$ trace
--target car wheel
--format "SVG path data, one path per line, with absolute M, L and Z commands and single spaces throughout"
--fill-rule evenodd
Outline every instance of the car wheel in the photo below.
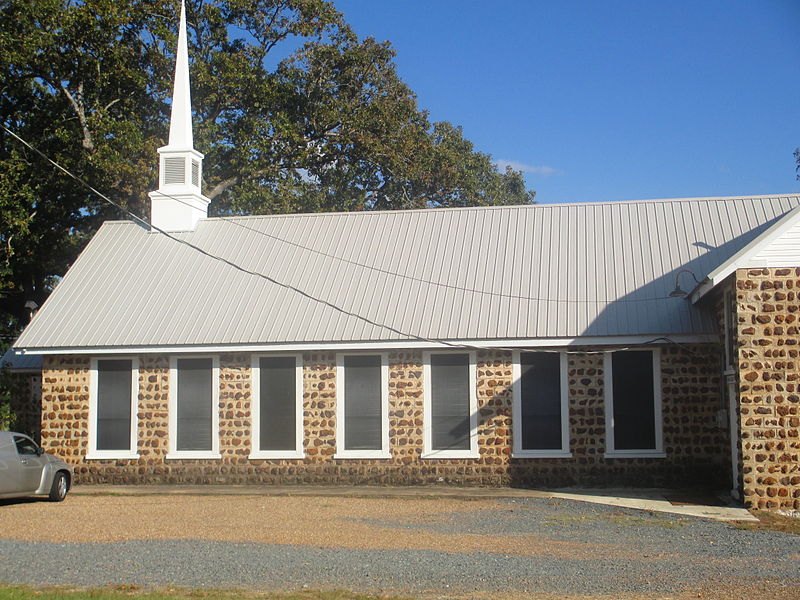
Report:
M 64 472 L 57 472 L 54 478 L 49 495 L 49 500 L 53 502 L 59 502 L 64 500 L 68 491 L 68 482 L 67 477 Z

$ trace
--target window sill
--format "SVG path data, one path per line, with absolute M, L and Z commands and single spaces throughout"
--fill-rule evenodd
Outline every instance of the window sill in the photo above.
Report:
M 305 458 L 304 452 L 288 451 L 259 451 L 257 452 L 253 452 L 247 457 L 252 460 L 275 459 L 301 459 Z
M 421 455 L 420 459 L 475 459 L 479 458 L 479 452 L 470 450 L 434 450 L 425 452 Z
M 195 451 L 176 451 L 168 453 L 164 458 L 168 460 L 193 460 L 216 459 L 221 459 L 221 454 L 217 452 Z
M 572 458 L 572 452 L 567 452 L 555 450 L 549 451 L 544 450 L 534 451 L 524 451 L 512 452 L 511 458 L 521 459 L 534 458 Z
M 662 451 L 632 450 L 628 451 L 622 451 L 606 452 L 603 458 L 666 458 L 666 453 Z
M 96 451 L 87 453 L 83 460 L 134 460 L 139 458 L 138 453 L 124 452 L 100 451 Z
M 338 451 L 332 458 L 337 459 L 391 459 L 391 453 L 382 451 L 345 451 Z

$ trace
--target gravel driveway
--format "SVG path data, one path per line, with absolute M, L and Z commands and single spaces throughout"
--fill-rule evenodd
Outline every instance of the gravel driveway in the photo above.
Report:
M 223 496 L 73 496 L 60 505 L 36 501 L 0 502 L 0 581 L 36 585 L 102 586 L 113 585 L 208 587 L 289 590 L 301 588 L 341 588 L 364 592 L 483 598 L 585 597 L 734 598 L 800 598 L 800 537 L 789 534 L 740 530 L 729 524 L 562 500 L 536 498 L 496 500 Z

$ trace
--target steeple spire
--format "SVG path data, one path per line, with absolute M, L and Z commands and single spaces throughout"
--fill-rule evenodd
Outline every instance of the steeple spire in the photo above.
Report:
M 199 221 L 207 216 L 207 208 L 210 200 L 202 195 L 201 190 L 203 155 L 193 148 L 192 118 L 185 8 L 186 3 L 182 0 L 179 25 L 174 84 L 168 144 L 158 149 L 159 157 L 159 189 L 149 194 L 151 201 L 151 225 L 166 231 L 180 231 L 193 230 Z
M 191 103 L 189 79 L 189 68 L 186 27 L 185 8 L 185 2 L 182 0 L 181 7 L 178 42 L 176 54 L 176 60 L 168 148 L 184 150 L 193 149 L 193 140 L 191 114 Z

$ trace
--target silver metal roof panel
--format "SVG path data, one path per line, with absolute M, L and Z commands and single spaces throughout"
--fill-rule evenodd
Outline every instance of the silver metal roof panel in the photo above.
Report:
M 102 226 L 14 346 L 26 350 L 347 342 L 426 339 L 463 340 L 574 338 L 583 336 L 696 335 L 716 333 L 712 316 L 682 299 L 669 298 L 678 269 L 690 269 L 700 280 L 800 203 L 800 195 L 769 196 L 378 212 L 282 215 L 205 219 L 191 232 L 173 234 L 176 240 L 128 222 L 109 222 Z

